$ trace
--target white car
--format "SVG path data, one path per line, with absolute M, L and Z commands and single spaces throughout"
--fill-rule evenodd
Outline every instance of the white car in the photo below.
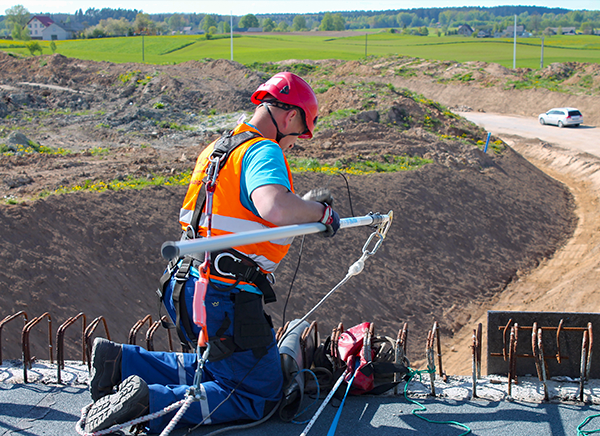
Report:
M 583 123 L 583 117 L 581 113 L 578 109 L 569 107 L 563 108 L 554 108 L 543 114 L 540 114 L 538 118 L 541 125 L 549 124 L 556 125 L 561 128 L 565 126 L 572 126 L 576 127 Z

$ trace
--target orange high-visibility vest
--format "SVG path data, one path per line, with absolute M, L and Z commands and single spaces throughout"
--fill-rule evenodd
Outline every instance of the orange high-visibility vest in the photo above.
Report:
M 217 180 L 216 189 L 213 196 L 212 227 L 211 232 L 212 236 L 276 227 L 275 225 L 261 218 L 242 205 L 240 198 L 241 193 L 240 184 L 243 158 L 249 147 L 265 138 L 261 136 L 247 141 L 232 151 L 226 163 L 220 171 Z M 286 238 L 241 246 L 232 247 L 236 250 L 244 254 L 256 262 L 263 272 L 268 273 L 274 272 L 280 262 L 286 255 L 293 238 Z M 204 201 L 198 197 L 209 162 L 209 158 L 216 141 L 208 146 L 198 157 L 181 211 L 179 220 L 184 231 L 189 227 L 197 201 Z M 194 229 L 198 237 L 206 237 L 207 231 L 206 227 L 207 221 L 206 210 L 203 209 L 198 229 Z M 246 131 L 260 132 L 246 124 L 240 124 L 234 130 L 234 135 Z M 285 163 L 292 192 L 294 192 L 290 167 L 284 155 Z

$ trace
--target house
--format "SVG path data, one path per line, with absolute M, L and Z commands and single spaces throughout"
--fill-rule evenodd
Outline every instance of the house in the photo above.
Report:
M 460 35 L 466 36 L 470 36 L 473 34 L 474 30 L 468 24 L 464 24 L 458 27 L 457 33 Z
M 510 37 L 514 36 L 515 30 L 515 26 L 512 25 L 507 27 L 503 34 L 504 37 Z M 516 35 L 520 37 L 525 35 L 525 29 L 523 25 L 519 25 L 517 26 L 516 27 Z
M 74 31 L 63 24 L 55 23 L 50 17 L 37 15 L 31 18 L 27 24 L 32 39 L 55 40 L 59 40 L 72 39 Z
M 576 28 L 574 27 L 561 27 L 563 28 L 555 27 L 550 27 L 546 29 L 551 31 L 550 35 L 551 34 L 555 34 L 553 35 L 559 34 L 559 30 L 560 32 L 561 30 L 563 35 L 576 35 Z
M 32 39 L 43 39 L 42 31 L 51 25 L 55 22 L 53 20 L 46 16 L 35 15 L 28 21 L 27 26 L 29 30 L 29 33 Z
M 491 37 L 491 33 L 489 31 L 485 30 L 479 30 L 479 32 L 477 34 L 477 38 L 487 38 Z

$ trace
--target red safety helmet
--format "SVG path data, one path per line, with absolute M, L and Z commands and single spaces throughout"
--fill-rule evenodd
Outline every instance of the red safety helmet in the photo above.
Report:
M 300 108 L 307 128 L 308 132 L 299 136 L 299 138 L 312 138 L 312 134 L 318 118 L 318 103 L 316 95 L 308 83 L 294 73 L 288 72 L 281 72 L 276 74 L 266 82 L 260 85 L 251 97 L 251 101 L 255 104 L 260 105 L 267 97 L 271 97 L 282 103 Z

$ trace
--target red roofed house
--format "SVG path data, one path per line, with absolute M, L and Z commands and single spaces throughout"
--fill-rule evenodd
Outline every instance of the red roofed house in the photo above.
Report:
M 34 15 L 29 21 L 27 25 L 32 39 L 55 40 L 63 40 L 72 38 L 72 31 L 64 28 L 56 23 L 50 18 L 46 16 Z

